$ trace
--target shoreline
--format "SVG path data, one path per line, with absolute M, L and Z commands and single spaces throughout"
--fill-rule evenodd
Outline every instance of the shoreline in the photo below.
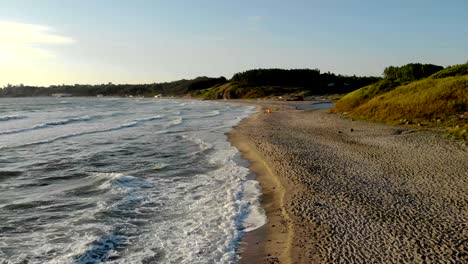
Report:
M 261 203 L 267 217 L 267 221 L 265 225 L 255 230 L 246 233 L 242 239 L 238 250 L 240 257 L 239 264 L 260 263 L 285 263 L 283 264 L 296 263 L 300 258 L 292 257 L 294 234 L 294 226 L 286 210 L 284 200 L 287 189 L 281 179 L 275 172 L 271 163 L 259 150 L 254 147 L 254 141 L 248 134 L 244 133 L 244 128 L 254 126 L 258 118 L 262 116 L 266 109 L 276 109 L 279 111 L 296 111 L 297 106 L 316 104 L 326 102 L 330 102 L 329 98 L 325 96 L 317 96 L 315 99 L 306 101 L 286 101 L 264 100 L 235 99 L 221 100 L 218 102 L 225 102 L 251 106 L 255 106 L 256 112 L 245 118 L 228 133 L 228 139 L 234 147 L 238 149 L 243 159 L 249 162 L 249 169 L 255 176 L 255 180 L 258 181 L 262 189 Z
M 241 258 L 239 263 L 330 263 L 355 261 L 360 262 L 420 262 L 424 261 L 443 262 L 457 262 L 463 258 L 463 222 L 468 194 L 464 184 L 468 176 L 468 152 L 466 147 L 442 137 L 441 132 L 414 129 L 406 127 L 346 119 L 337 114 L 331 114 L 324 110 L 295 110 L 295 105 L 316 103 L 318 101 L 294 102 L 231 100 L 227 102 L 257 106 L 257 112 L 241 121 L 228 135 L 229 141 L 240 151 L 243 158 L 250 162 L 250 170 L 257 175 L 256 179 L 263 188 L 262 204 L 266 212 L 268 221 L 266 225 L 245 235 L 239 250 Z M 267 115 L 261 110 L 280 108 Z
M 268 219 L 265 225 L 255 230 L 246 233 L 241 242 L 240 251 L 241 258 L 239 263 L 250 263 L 254 260 L 264 259 L 269 263 L 291 263 L 289 252 L 289 247 L 291 243 L 293 232 L 291 227 L 288 223 L 290 218 L 285 211 L 283 202 L 285 190 L 279 179 L 272 170 L 271 167 L 257 150 L 251 146 L 252 142 L 241 132 L 244 125 L 255 121 L 261 113 L 261 107 L 257 106 L 257 112 L 246 118 L 229 133 L 228 138 L 232 145 L 236 147 L 241 154 L 242 158 L 248 161 L 250 171 L 256 175 L 255 180 L 259 182 L 262 189 L 262 199 L 261 203 Z
M 262 263 L 295 263 L 298 259 L 291 256 L 294 236 L 294 229 L 284 203 L 286 189 L 280 178 L 275 172 L 271 163 L 259 150 L 254 147 L 254 141 L 248 134 L 244 133 L 244 128 L 254 126 L 258 118 L 262 116 L 266 109 L 276 109 L 280 111 L 291 110 L 295 111 L 297 106 L 314 104 L 318 103 L 329 102 L 328 97 L 322 96 L 317 96 L 316 99 L 307 101 L 286 101 L 264 100 L 235 99 L 221 100 L 218 102 L 225 102 L 251 106 L 255 106 L 256 112 L 245 118 L 228 133 L 228 139 L 234 147 L 238 149 L 243 159 L 249 162 L 249 169 L 255 176 L 255 180 L 258 181 L 262 189 L 261 203 L 267 217 L 267 223 L 263 226 L 255 230 L 246 233 L 242 239 L 238 250 L 241 257 L 238 263 L 243 264 L 257 263 L 261 260 Z

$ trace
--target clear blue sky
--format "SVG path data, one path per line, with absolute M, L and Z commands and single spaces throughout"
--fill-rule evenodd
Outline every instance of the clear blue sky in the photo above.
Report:
M 380 75 L 387 65 L 400 65 L 412 62 L 432 63 L 445 66 L 468 61 L 468 0 L 399 0 L 387 1 L 365 0 L 316 0 L 302 1 L 252 0 L 248 1 L 200 0 L 195 1 L 121 0 L 0 0 L 0 85 L 11 83 L 39 84 L 82 83 L 136 83 L 168 81 L 199 76 L 225 76 L 229 78 L 236 72 L 254 68 L 317 68 L 321 70 L 350 75 Z

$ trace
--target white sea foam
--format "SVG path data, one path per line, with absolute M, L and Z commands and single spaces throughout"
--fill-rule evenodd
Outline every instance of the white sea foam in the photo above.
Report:
M 69 203 L 70 207 L 57 213 L 56 217 L 64 217 L 57 221 L 35 223 L 32 233 L 23 233 L 25 240 L 8 240 L 14 246 L 18 262 L 29 259 L 30 263 L 196 263 L 233 263 L 238 260 L 237 249 L 244 234 L 266 223 L 266 218 L 260 204 L 261 189 L 256 181 L 248 179 L 250 172 L 240 158 L 239 151 L 230 145 L 225 134 L 244 117 L 251 113 L 251 109 L 233 105 L 227 113 L 225 109 L 226 105 L 203 102 L 183 103 L 190 111 L 182 110 L 179 101 L 168 101 L 168 103 L 148 104 L 142 109 L 137 102 L 127 100 L 110 112 L 132 109 L 124 114 L 81 124 L 80 130 L 73 131 L 73 126 L 56 125 L 52 130 L 58 134 L 49 134 L 49 130 L 35 131 L 49 138 L 27 144 L 36 144 L 54 142 L 54 151 L 67 150 L 59 153 L 46 153 L 47 148 L 37 147 L 19 151 L 20 155 L 31 153 L 30 161 L 35 161 L 40 149 L 42 155 L 54 155 L 54 161 L 37 167 L 38 170 L 47 167 L 47 171 L 55 176 L 66 176 L 69 168 L 85 174 L 72 180 L 61 177 L 38 190 L 31 200 L 41 198 L 61 201 L 36 208 L 33 214 L 39 216 L 46 209 L 48 215 Z M 84 136 L 74 139 L 71 147 L 67 138 Z M 104 140 L 116 143 L 104 145 L 98 144 Z M 158 131 L 159 125 L 167 132 L 163 134 Z M 176 117 L 171 114 L 175 111 L 183 112 Z M 97 133 L 103 133 L 102 136 L 86 137 Z M 12 190 L 10 195 L 17 195 L 17 190 Z M 90 109 L 88 113 L 96 113 L 96 109 Z M 71 105 L 78 99 L 70 99 Z M 105 109 L 100 101 L 99 109 Z M 77 161 L 80 165 L 68 165 Z M 79 149 L 81 142 L 85 148 Z M 96 147 L 89 148 L 94 142 Z M 43 156 L 46 160 L 52 156 Z M 2 254 L 0 245 L 0 259 Z
M 155 115 L 157 116 L 143 118 L 139 119 L 135 119 L 136 122 L 146 122 L 155 120 L 160 119 L 163 117 L 160 115 Z
M 166 123 L 166 127 L 174 126 L 182 124 L 183 120 L 183 118 L 182 117 L 178 117 Z
M 33 127 L 26 128 L 14 130 L 0 132 L 0 135 L 14 134 L 19 133 L 35 130 L 39 129 L 43 129 L 55 126 L 65 125 L 67 124 L 79 122 L 83 122 L 91 120 L 92 119 L 88 116 L 84 116 L 82 117 L 72 118 L 61 120 L 53 121 L 33 126 Z
M 73 123 L 91 121 L 98 117 L 109 117 L 119 115 L 117 114 L 112 114 L 110 115 L 88 116 L 70 118 L 61 120 L 47 122 L 42 124 L 36 125 L 32 127 L 14 130 L 0 132 L 0 135 L 4 135 L 13 134 L 31 131 L 33 130 L 49 128 L 57 126 L 65 125 Z M 136 119 L 132 122 L 123 125 L 115 128 L 109 130 L 114 130 L 118 129 L 131 127 L 147 122 L 163 118 L 160 114 L 155 116 L 149 117 L 144 118 Z M 106 129 L 100 131 L 104 132 L 110 131 Z M 79 135 L 79 133 L 76 133 L 72 136 Z M 67 134 L 63 136 L 67 139 Z M 20 119 L 19 117 L 15 119 Z M 99 132 L 98 130 L 94 132 Z
M 99 261 L 95 258 L 90 257 L 88 253 L 89 248 L 93 246 L 93 242 L 98 240 L 99 236 L 87 233 L 79 237 L 74 242 L 63 246 L 66 247 L 62 250 L 67 253 L 58 256 L 46 262 L 48 264 L 78 263 L 82 264 L 87 263 L 99 263 Z M 46 244 L 41 247 L 37 249 L 39 255 L 43 255 L 47 252 L 54 249 Z
M 29 118 L 27 116 L 19 115 L 11 115 L 9 116 L 0 116 L 0 121 L 5 121 L 16 120 Z
M 115 131 L 123 129 L 130 128 L 137 126 L 146 122 L 155 120 L 160 118 L 160 116 L 156 116 L 156 117 L 137 119 L 134 121 L 128 123 L 113 127 L 109 128 L 95 130 L 72 133 L 61 135 L 56 137 L 28 143 L 14 146 L 15 147 L 20 147 L 33 145 L 46 144 L 65 139 L 81 136 L 108 132 Z M 0 135 L 5 134 L 12 134 L 31 130 L 35 129 L 25 129 L 23 130 L 19 130 L 12 132 L 6 131 L 8 132 L 0 132 Z M 8 147 L 0 145 L 0 150 Z M 74 121 L 77 122 L 79 121 Z
M 123 174 L 124 173 L 95 173 L 94 176 L 99 178 L 103 178 L 106 180 L 98 187 L 101 189 L 113 189 L 121 191 L 126 191 L 131 188 L 149 188 L 153 187 L 153 185 L 141 179 Z
M 248 213 L 246 217 L 243 222 L 244 230 L 245 232 L 249 232 L 254 230 L 266 224 L 267 223 L 267 219 L 265 211 L 262 206 L 259 198 L 262 194 L 262 190 L 258 182 L 253 180 L 249 180 L 244 183 L 244 199 L 249 205 Z
M 112 181 L 116 179 L 118 179 L 124 177 L 124 174 L 122 173 L 94 173 L 93 172 L 92 177 L 98 179 L 98 181 L 103 182 L 97 187 L 100 189 L 110 189 L 112 186 Z
M 212 117 L 220 115 L 220 111 L 219 110 L 216 110 L 212 111 L 203 116 L 204 117 Z
M 157 163 L 159 164 L 155 164 L 153 167 L 154 170 L 161 170 L 167 167 L 168 166 L 169 166 L 168 164 L 164 163 Z
M 202 140 L 202 139 L 194 137 L 186 136 L 188 135 L 185 135 L 181 136 L 185 139 L 189 140 L 189 141 L 193 142 L 198 145 L 202 152 L 203 151 L 213 148 L 213 145 Z

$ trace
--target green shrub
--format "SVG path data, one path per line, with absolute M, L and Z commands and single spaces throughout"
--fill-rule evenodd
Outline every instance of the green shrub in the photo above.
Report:
M 453 65 L 455 66 L 448 67 L 430 76 L 430 78 L 437 79 L 449 77 L 458 76 L 468 75 L 468 62 L 467 64 Z

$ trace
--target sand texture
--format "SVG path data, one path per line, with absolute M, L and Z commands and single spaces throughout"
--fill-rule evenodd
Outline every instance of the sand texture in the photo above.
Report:
M 261 245 L 256 255 L 247 254 L 241 262 L 248 263 L 468 263 L 468 152 L 466 147 L 442 137 L 440 133 L 345 119 L 336 114 L 329 114 L 326 110 L 300 111 L 283 108 L 270 114 L 260 113 L 241 122 L 231 135 L 231 140 L 254 165 L 266 195 L 264 203 L 269 217 L 265 236 L 254 244 Z M 252 246 L 255 239 L 251 238 L 246 247 Z

